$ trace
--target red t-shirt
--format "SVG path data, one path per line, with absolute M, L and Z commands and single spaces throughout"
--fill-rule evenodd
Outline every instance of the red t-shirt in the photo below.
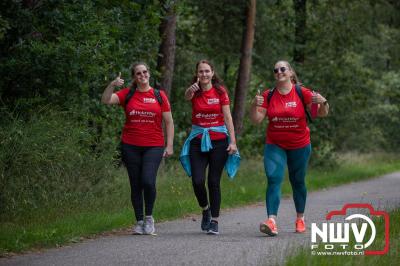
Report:
M 167 97 L 164 91 L 160 90 L 160 94 L 162 99 L 162 105 L 157 100 L 153 88 L 146 92 L 135 91 L 126 108 L 125 107 L 125 100 L 130 88 L 125 88 L 115 93 L 119 99 L 120 105 L 124 108 L 126 119 L 121 138 L 123 143 L 139 146 L 164 146 L 164 137 L 162 127 L 162 112 L 170 112 L 170 105 Z
M 197 97 L 195 93 L 195 95 L 192 99 L 192 124 L 195 125 L 207 128 L 210 127 L 221 126 L 225 124 L 224 117 L 222 110 L 222 105 L 230 105 L 229 97 L 225 89 L 221 88 L 224 92 L 220 94 L 215 87 L 213 87 L 206 91 L 202 91 Z M 218 140 L 223 139 L 227 137 L 224 133 L 209 131 L 210 139 L 213 140 Z M 203 137 L 201 133 L 198 137 L 199 138 Z
M 307 125 L 306 116 L 301 98 L 297 94 L 294 84 L 291 90 L 287 95 L 280 94 L 278 90 L 275 91 L 268 104 L 267 99 L 269 90 L 263 91 L 264 102 L 262 107 L 267 109 L 267 115 L 269 122 L 266 135 L 266 144 L 274 144 L 279 146 L 284 149 L 296 149 L 304 147 L 310 143 L 310 131 Z M 301 88 L 304 99 L 306 105 L 310 104 L 312 100 L 312 92 L 308 89 L 303 87 Z

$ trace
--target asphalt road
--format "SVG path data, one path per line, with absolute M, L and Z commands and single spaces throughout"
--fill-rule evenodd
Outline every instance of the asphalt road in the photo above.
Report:
M 282 199 L 279 211 L 278 223 L 279 235 L 275 237 L 269 237 L 260 233 L 258 229 L 259 224 L 265 217 L 265 208 L 263 203 L 247 207 L 230 210 L 223 210 L 220 219 L 220 236 L 206 235 L 200 231 L 200 216 L 195 216 L 156 224 L 157 236 L 133 236 L 127 232 L 105 237 L 101 237 L 68 246 L 6 258 L 0 259 L 0 265 L 149 265 L 269 265 L 282 264 L 287 256 L 295 250 L 302 246 L 310 243 L 310 222 L 320 223 L 326 221 L 325 216 L 329 211 L 341 209 L 345 203 L 369 203 L 379 210 L 400 207 L 400 172 L 362 182 L 354 183 L 321 191 L 309 193 L 306 211 L 307 232 L 303 234 L 294 234 L 294 222 L 295 212 L 292 198 Z

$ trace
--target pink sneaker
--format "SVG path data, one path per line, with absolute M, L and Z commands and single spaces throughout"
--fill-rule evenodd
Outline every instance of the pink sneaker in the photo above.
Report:
M 295 226 L 297 234 L 298 233 L 304 233 L 306 231 L 306 227 L 305 224 L 304 219 L 300 218 L 297 218 L 296 221 Z
M 277 227 L 275 221 L 273 219 L 269 218 L 260 224 L 260 231 L 263 233 L 267 234 L 271 236 L 276 236 L 278 233 Z

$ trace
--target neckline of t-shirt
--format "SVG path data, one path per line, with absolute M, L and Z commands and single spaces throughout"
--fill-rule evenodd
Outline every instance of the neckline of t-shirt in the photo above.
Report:
M 203 93 L 207 93 L 216 88 L 212 85 L 213 86 L 209 89 L 204 91 L 205 90 L 201 89 Z
M 288 93 L 284 94 L 280 93 L 281 92 L 277 89 L 276 89 L 279 95 L 285 97 L 291 94 L 293 90 L 293 86 Z
M 154 90 L 151 86 L 150 89 L 146 91 L 141 91 L 138 89 L 137 88 L 135 92 L 143 93 L 147 93 L 152 91 L 152 88 Z

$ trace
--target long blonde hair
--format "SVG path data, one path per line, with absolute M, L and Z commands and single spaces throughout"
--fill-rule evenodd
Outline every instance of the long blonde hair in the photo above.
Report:
M 292 73 L 292 76 L 290 78 L 292 83 L 296 85 L 302 85 L 302 84 L 298 77 L 297 76 L 296 72 L 295 71 L 288 61 L 282 60 L 278 60 L 280 61 L 277 61 L 275 65 L 280 62 L 285 64 Z

